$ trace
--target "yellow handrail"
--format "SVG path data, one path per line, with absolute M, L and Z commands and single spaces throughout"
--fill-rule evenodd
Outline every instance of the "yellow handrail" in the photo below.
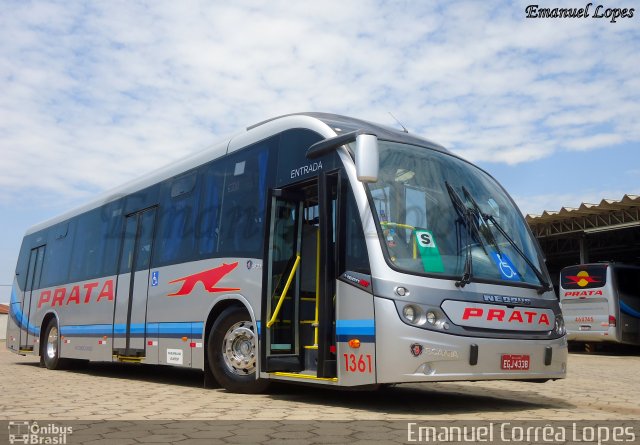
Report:
M 392 226 L 409 229 L 414 230 L 415 230 L 415 227 L 413 226 L 408 225 L 400 223 L 390 222 L 382 222 L 379 224 L 387 226 Z
M 412 226 L 400 223 L 390 222 L 381 222 L 380 224 L 383 226 L 393 226 L 406 229 L 411 229 L 409 230 L 415 231 L 416 228 Z M 414 237 L 412 237 L 413 259 L 417 259 L 417 243 Z
M 314 327 L 314 347 L 318 347 L 319 311 L 319 294 L 320 272 L 320 235 L 318 230 L 317 236 L 316 269 L 316 278 L 315 311 L 315 317 L 313 325 Z
M 283 292 L 280 297 L 271 319 L 267 322 L 267 328 L 270 328 L 275 322 L 280 310 L 291 283 L 298 267 L 301 259 L 299 253 L 297 256 L 291 272 L 287 281 L 284 288 Z

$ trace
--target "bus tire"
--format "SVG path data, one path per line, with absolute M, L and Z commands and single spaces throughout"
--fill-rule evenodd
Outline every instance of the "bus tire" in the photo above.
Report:
M 41 356 L 43 357 L 43 361 L 46 368 L 52 370 L 62 369 L 67 366 L 68 361 L 60 357 L 60 350 L 61 340 L 57 320 L 53 317 L 48 323 L 45 329 L 44 338 L 43 337 Z
M 231 392 L 242 393 L 260 393 L 267 389 L 269 382 L 262 379 L 256 379 L 257 341 L 257 333 L 247 311 L 239 307 L 229 307 L 220 314 L 214 323 L 208 335 L 207 351 L 209 364 L 213 375 L 220 385 Z

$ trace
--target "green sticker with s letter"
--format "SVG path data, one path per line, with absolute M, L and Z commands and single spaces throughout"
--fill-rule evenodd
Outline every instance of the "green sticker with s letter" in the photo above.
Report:
M 423 266 L 425 272 L 444 272 L 444 268 L 441 256 L 433 235 L 431 231 L 423 230 L 415 230 L 417 246 L 422 260 Z

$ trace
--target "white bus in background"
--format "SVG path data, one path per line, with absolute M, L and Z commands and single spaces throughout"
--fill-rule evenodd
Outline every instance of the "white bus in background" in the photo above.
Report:
M 197 368 L 232 392 L 260 392 L 273 380 L 332 386 L 355 387 L 408 382 L 503 379 L 546 380 L 566 377 L 567 345 L 562 316 L 538 246 L 515 203 L 491 175 L 426 139 L 357 119 L 323 113 L 306 113 L 275 118 L 255 125 L 212 148 L 121 187 L 84 206 L 29 229 L 24 237 L 12 290 L 7 346 L 13 353 L 39 355 L 47 369 L 58 369 L 70 360 L 131 362 Z
M 560 276 L 560 299 L 569 341 L 584 342 L 607 342 L 640 345 L 640 267 L 614 263 L 597 263 L 571 266 L 564 268 Z

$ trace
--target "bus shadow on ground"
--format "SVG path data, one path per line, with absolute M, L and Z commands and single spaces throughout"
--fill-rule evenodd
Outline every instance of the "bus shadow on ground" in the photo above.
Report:
M 150 365 L 133 364 L 100 362 L 73 362 L 62 370 L 53 372 L 67 372 L 109 378 L 128 380 L 136 380 L 145 382 L 197 388 L 198 387 L 203 387 L 204 380 L 202 371 L 188 368 L 184 368 Z M 38 367 L 41 365 L 37 362 L 24 362 L 15 365 L 33 366 Z M 45 369 L 42 372 L 52 372 Z
M 569 342 L 569 352 L 574 354 L 585 355 L 633 356 L 640 356 L 640 345 L 634 345 L 610 343 L 593 343 Z
M 513 390 L 502 388 L 488 388 L 484 382 L 477 382 L 478 386 L 453 382 L 398 385 L 370 391 L 353 391 L 307 385 L 286 384 L 278 382 L 271 385 L 267 396 L 276 400 L 321 406 L 336 407 L 397 415 L 452 414 L 464 414 L 485 413 L 489 411 L 514 413 L 542 409 L 556 409 L 571 410 L 576 406 L 563 399 L 549 397 L 536 392 L 539 383 L 530 383 L 529 391 Z M 62 372 L 70 372 L 98 377 L 138 381 L 202 389 L 204 396 L 204 379 L 202 371 L 190 369 L 150 365 L 141 365 L 114 363 L 79 363 Z M 40 364 L 31 362 L 19 365 L 38 366 Z M 226 391 L 219 387 L 214 391 Z
M 276 385 L 280 388 L 277 392 L 271 391 L 271 397 L 281 400 L 354 409 L 398 415 L 451 414 L 470 414 L 494 411 L 498 413 L 527 411 L 541 409 L 571 409 L 576 407 L 561 398 L 551 398 L 535 392 L 536 383 L 532 383 L 531 391 L 526 393 L 514 390 L 489 388 L 485 386 L 472 387 L 453 383 L 424 383 L 422 384 L 400 385 L 384 388 L 377 391 L 354 391 L 338 390 L 329 391 L 325 388 L 308 387 L 301 393 L 298 387 Z

